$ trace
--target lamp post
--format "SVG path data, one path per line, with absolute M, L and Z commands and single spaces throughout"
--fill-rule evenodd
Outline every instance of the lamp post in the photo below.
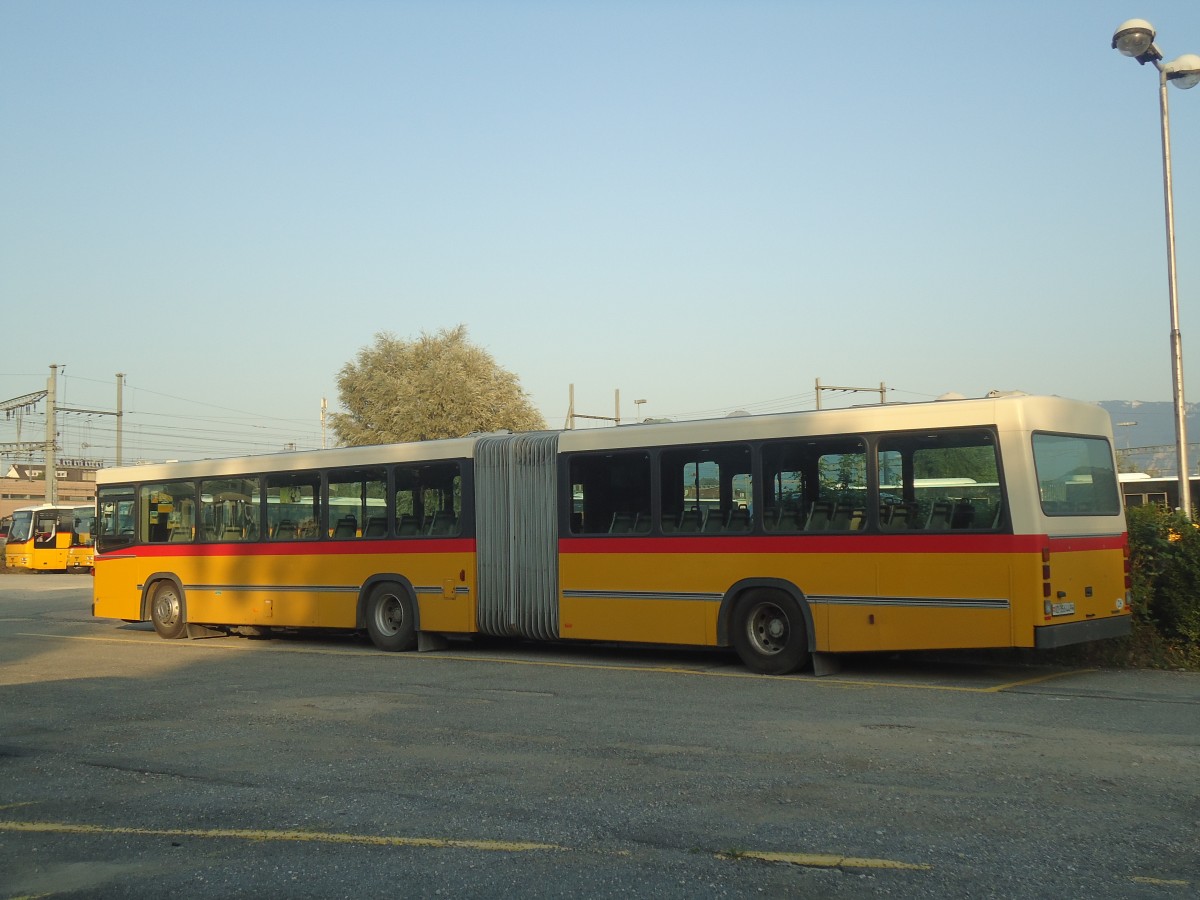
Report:
M 1166 86 L 1169 81 L 1184 90 L 1200 84 L 1200 55 L 1186 54 L 1169 63 L 1164 63 L 1162 53 L 1154 43 L 1156 32 L 1149 22 L 1139 19 L 1131 19 L 1121 24 L 1114 33 L 1111 46 L 1125 56 L 1133 57 L 1142 65 L 1150 61 L 1160 73 L 1159 88 L 1167 245 L 1167 259 L 1171 328 L 1170 340 L 1171 344 L 1177 463 L 1179 478 L 1179 506 L 1189 520 L 1192 516 L 1190 493 L 1190 472 L 1187 459 L 1186 414 L 1176 275 L 1173 196 L 1171 173 L 1169 118 Z

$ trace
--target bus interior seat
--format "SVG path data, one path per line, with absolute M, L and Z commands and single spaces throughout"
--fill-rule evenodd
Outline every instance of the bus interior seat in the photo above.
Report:
M 170 537 L 170 542 L 188 542 L 192 540 L 192 528 L 185 526 L 177 526 L 172 531 Z
M 999 529 L 1001 525 L 1003 516 L 1003 504 L 998 502 L 996 505 L 990 527 L 994 530 Z
M 634 531 L 637 517 L 636 513 L 624 511 L 619 511 L 614 513 L 610 525 L 609 534 L 626 534 Z
M 974 527 L 974 522 L 976 510 L 974 504 L 967 502 L 959 502 L 954 504 L 951 522 L 951 527 L 955 529 L 968 529 Z
M 367 518 L 364 530 L 364 537 L 381 537 L 386 536 L 387 530 L 387 521 L 385 516 L 372 516 Z
M 744 507 L 735 507 L 731 512 L 726 527 L 729 532 L 739 531 L 738 532 L 750 530 L 751 524 L 749 508 Z
M 948 501 L 936 501 L 931 507 L 925 525 L 925 530 L 945 530 L 950 528 L 953 516 L 953 504 Z
M 719 533 L 723 531 L 725 524 L 724 519 L 719 508 L 714 508 L 707 511 L 702 530 L 705 533 Z
M 353 514 L 339 518 L 334 529 L 333 538 L 338 539 L 347 539 L 354 538 L 357 534 L 357 519 Z
M 785 532 L 796 532 L 804 530 L 805 518 L 802 510 L 797 507 L 782 505 L 767 511 L 764 524 L 767 530 Z
M 881 510 L 881 529 L 887 531 L 896 531 L 905 530 L 910 527 L 910 518 L 911 508 L 909 504 L 900 503 L 886 506 Z
M 701 509 L 692 507 L 684 510 L 679 521 L 678 531 L 685 533 L 696 533 L 700 532 L 703 525 L 703 512 Z
M 281 520 L 277 526 L 274 535 L 274 540 L 293 540 L 297 538 L 297 525 L 289 520 Z
M 225 526 L 221 536 L 221 540 L 228 541 L 239 541 L 243 539 L 243 529 L 239 526 L 230 524 Z
M 804 525 L 804 530 L 809 531 L 825 530 L 829 528 L 833 513 L 833 505 L 831 501 L 817 500 L 812 503 L 807 520 Z
M 426 533 L 430 535 L 447 535 L 454 534 L 457 529 L 457 521 L 454 513 L 448 510 L 443 510 L 434 513 L 432 517 Z
M 836 503 L 829 518 L 828 530 L 844 531 L 861 529 L 865 515 L 865 510 L 848 503 Z

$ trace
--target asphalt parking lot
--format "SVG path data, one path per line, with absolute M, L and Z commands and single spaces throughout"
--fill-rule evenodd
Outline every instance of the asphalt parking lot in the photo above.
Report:
M 730 655 L 653 648 L 454 644 L 434 653 L 383 654 L 351 636 L 286 635 L 267 640 L 226 637 L 166 642 L 146 626 L 90 618 L 88 576 L 0 576 L 0 896 L 149 897 L 175 891 L 191 896 L 550 896 L 1095 897 L 1193 897 L 1200 881 L 1200 677 L 1183 673 L 1073 670 L 1013 664 L 998 656 L 946 661 L 920 657 L 853 657 L 836 676 L 772 678 L 750 674 Z

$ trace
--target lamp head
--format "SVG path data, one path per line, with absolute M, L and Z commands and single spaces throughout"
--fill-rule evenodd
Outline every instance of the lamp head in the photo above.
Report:
M 1142 66 L 1148 62 L 1158 63 L 1163 58 L 1160 50 L 1154 43 L 1155 31 L 1148 21 L 1138 19 L 1131 19 L 1121 24 L 1114 33 L 1111 46 L 1124 55 L 1134 57 Z
M 1153 44 L 1156 33 L 1152 25 L 1144 19 L 1131 19 L 1122 23 L 1114 32 L 1111 46 L 1123 55 L 1136 58 L 1144 54 Z
M 1182 89 L 1186 89 L 1196 86 L 1200 81 L 1200 55 L 1194 54 L 1185 54 L 1171 62 L 1163 65 L 1163 73 L 1169 82 Z

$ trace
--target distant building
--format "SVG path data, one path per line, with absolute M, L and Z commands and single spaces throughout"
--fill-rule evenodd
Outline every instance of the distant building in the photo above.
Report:
M 0 517 L 8 516 L 17 508 L 46 503 L 46 492 L 45 465 L 38 463 L 12 463 L 4 470 L 0 470 Z M 63 460 L 56 465 L 58 502 L 62 504 L 84 504 L 95 502 L 96 473 L 100 464 L 87 460 Z

